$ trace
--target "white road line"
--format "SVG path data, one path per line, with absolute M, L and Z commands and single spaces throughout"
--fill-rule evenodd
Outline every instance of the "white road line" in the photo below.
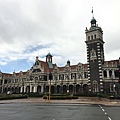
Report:
M 105 114 L 106 115 L 107 115 L 107 111 L 106 113 L 104 108 L 103 110 L 103 108 L 100 104 L 99 106 Z M 112 120 L 109 116 L 108 119 L 108 120 Z
M 106 110 L 102 109 L 103 112 Z
M 108 118 L 109 120 L 113 120 L 109 117 Z
M 100 105 L 99 106 L 102 110 L 102 106 Z

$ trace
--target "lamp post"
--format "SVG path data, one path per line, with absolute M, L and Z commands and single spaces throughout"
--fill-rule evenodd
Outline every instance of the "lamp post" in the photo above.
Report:
M 113 80 L 113 76 L 111 76 L 112 78 L 113 91 L 113 93 L 117 100 L 117 92 L 115 80 Z
M 24 79 L 22 79 L 22 94 L 24 94 Z
M 49 76 L 50 83 L 49 86 L 49 102 L 50 100 L 51 88 L 51 83 L 52 77 L 52 73 L 50 71 Z
M 81 80 L 80 84 L 81 86 L 81 93 L 83 93 L 83 82 Z
M 74 96 L 76 93 L 76 78 L 75 73 L 73 77 L 74 77 Z

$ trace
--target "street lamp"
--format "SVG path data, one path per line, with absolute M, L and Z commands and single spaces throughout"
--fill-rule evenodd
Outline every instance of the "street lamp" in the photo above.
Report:
M 81 80 L 80 84 L 81 86 L 81 93 L 83 93 L 83 82 Z
M 22 79 L 22 94 L 24 94 L 24 79 Z
M 76 78 L 75 73 L 73 77 L 74 79 L 74 94 L 76 94 Z
M 51 83 L 52 77 L 52 73 L 50 71 L 49 76 L 50 83 L 49 86 L 49 102 L 50 100 L 51 88 Z

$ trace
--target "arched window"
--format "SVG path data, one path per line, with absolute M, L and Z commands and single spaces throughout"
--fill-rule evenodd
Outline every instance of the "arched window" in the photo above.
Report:
M 94 36 L 94 39 L 96 39 L 96 33 Z
M 99 91 L 98 88 L 98 82 L 94 80 L 93 83 L 93 92 L 98 92 Z
M 90 40 L 90 36 L 88 36 L 88 40 Z
M 118 71 L 116 69 L 114 72 L 115 77 L 118 77 Z
M 91 35 L 91 40 L 93 40 L 93 35 Z
M 112 77 L 112 71 L 110 70 L 109 72 L 109 76 Z
M 105 69 L 103 72 L 105 78 L 106 76 L 107 78 L 107 73 Z

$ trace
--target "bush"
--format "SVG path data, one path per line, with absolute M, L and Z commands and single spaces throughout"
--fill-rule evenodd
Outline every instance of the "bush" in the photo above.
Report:
M 39 93 L 35 92 L 37 93 L 27 93 L 28 97 L 43 97 L 44 94 L 43 93 Z
M 51 96 L 68 96 L 71 95 L 67 93 L 65 94 L 57 93 L 59 94 L 51 94 Z
M 83 93 L 79 94 L 74 94 L 74 96 L 78 96 L 85 97 L 97 97 L 98 96 L 97 93 Z
M 23 95 L 19 94 L 20 95 L 16 94 L 18 95 L 13 94 L 12 95 L 8 95 L 0 96 L 0 100 L 6 100 L 15 99 L 19 99 L 28 98 L 28 96 L 27 95 Z

